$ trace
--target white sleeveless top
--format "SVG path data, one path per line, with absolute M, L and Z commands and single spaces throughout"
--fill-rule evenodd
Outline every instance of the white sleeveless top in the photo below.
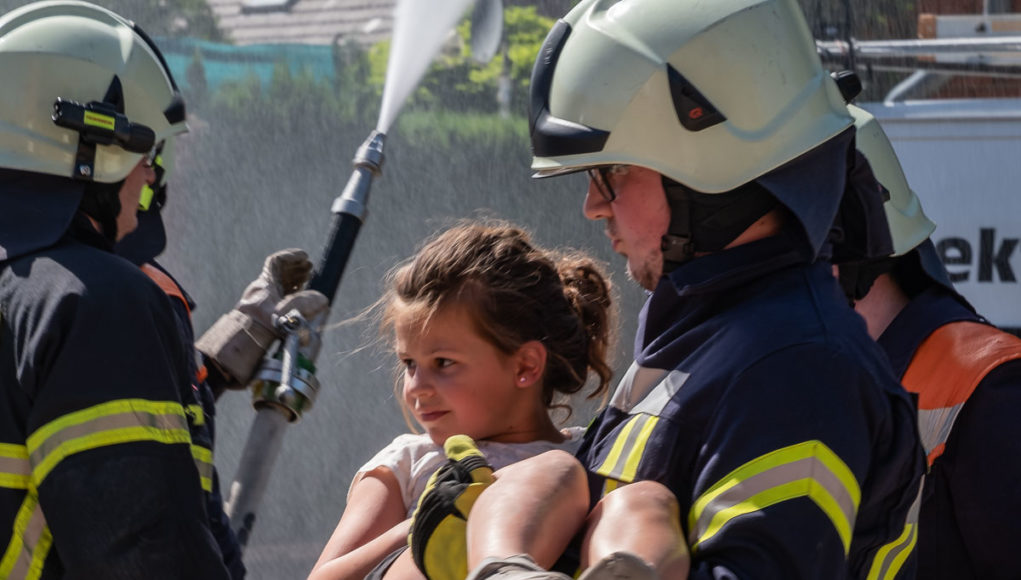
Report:
M 398 482 L 408 517 L 412 515 L 419 497 L 424 490 L 429 477 L 447 461 L 441 446 L 436 446 L 426 434 L 401 434 L 360 468 L 353 479 L 351 487 L 367 472 L 379 467 L 387 467 L 392 471 Z M 521 460 L 551 450 L 558 449 L 573 454 L 580 445 L 584 427 L 569 427 L 561 431 L 567 438 L 562 444 L 546 441 L 536 441 L 524 443 L 504 443 L 480 440 L 477 445 L 493 468 L 497 470 Z

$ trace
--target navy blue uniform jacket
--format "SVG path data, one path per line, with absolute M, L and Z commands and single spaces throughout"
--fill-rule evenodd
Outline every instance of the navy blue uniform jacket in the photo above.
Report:
M 0 551 L 0 578 L 139 580 L 230 578 L 209 526 L 198 466 L 187 421 L 193 378 L 187 375 L 192 354 L 179 339 L 169 298 L 135 266 L 111 253 L 104 240 L 79 223 L 75 233 L 50 246 L 0 262 Z
M 908 510 L 917 495 L 924 464 L 911 399 L 894 378 L 878 346 L 868 337 L 863 321 L 850 309 L 826 263 L 806 264 L 793 237 L 783 234 L 686 262 L 662 280 L 640 314 L 635 363 L 621 382 L 609 406 L 588 430 L 579 456 L 589 469 L 593 501 L 624 482 L 653 479 L 671 488 L 680 503 L 682 524 L 692 555 L 691 579 L 753 578 L 812 579 L 865 578 L 874 567 L 880 579 L 912 573 L 903 565 L 913 545 L 914 527 L 905 528 Z
M 1001 364 L 985 376 L 962 408 L 949 435 L 944 453 L 935 460 L 924 484 L 918 545 L 918 577 L 926 579 L 1021 579 L 1021 554 L 1017 551 L 1021 537 L 1021 422 L 1017 419 L 1021 408 L 1021 359 Z M 903 376 L 920 344 L 939 327 L 955 321 L 986 322 L 940 287 L 933 287 L 912 299 L 877 340 L 886 352 L 897 375 Z

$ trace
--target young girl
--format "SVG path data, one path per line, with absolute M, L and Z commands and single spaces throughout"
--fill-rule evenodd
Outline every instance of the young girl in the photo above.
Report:
M 361 579 L 389 555 L 406 545 L 409 519 L 430 475 L 447 461 L 441 446 L 450 435 L 464 434 L 473 438 L 494 469 L 555 448 L 573 453 L 580 442 L 582 428 L 557 429 L 549 414 L 556 394 L 571 395 L 583 389 L 591 371 L 599 381 L 588 397 L 597 397 L 606 390 L 611 373 L 606 357 L 611 335 L 612 313 L 608 282 L 592 260 L 580 254 L 564 254 L 536 247 L 525 231 L 506 223 L 464 222 L 429 241 L 413 259 L 391 272 L 382 304 L 382 330 L 393 335 L 393 346 L 403 368 L 403 411 L 425 429 L 425 434 L 402 434 L 358 471 L 349 490 L 345 512 L 309 577 L 318 580 L 333 578 Z

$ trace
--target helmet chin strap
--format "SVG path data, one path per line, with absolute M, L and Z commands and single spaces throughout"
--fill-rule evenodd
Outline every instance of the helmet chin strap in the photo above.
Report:
M 85 192 L 79 207 L 87 215 L 91 217 L 99 223 L 104 237 L 111 243 L 116 243 L 118 233 L 117 220 L 121 210 L 120 195 L 120 189 L 125 180 L 114 183 L 104 183 L 93 181 L 90 171 L 88 176 L 81 176 L 86 182 Z M 124 114 L 124 102 L 122 86 L 118 77 L 114 75 L 102 102 L 107 105 L 118 114 Z M 94 165 L 95 151 L 95 143 L 84 134 L 80 134 L 79 139 L 78 159 L 79 163 L 85 156 L 90 168 Z
M 780 204 L 765 188 L 753 181 L 727 192 L 716 194 L 704 194 L 663 176 L 662 181 L 671 213 L 671 218 L 667 234 L 663 236 L 661 244 L 664 260 L 664 273 L 668 273 L 700 252 L 715 252 L 723 249 L 756 221 Z

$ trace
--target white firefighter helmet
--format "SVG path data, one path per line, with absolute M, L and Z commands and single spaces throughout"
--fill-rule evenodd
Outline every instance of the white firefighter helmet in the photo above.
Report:
M 642 165 L 702 193 L 727 192 L 779 167 L 838 135 L 853 124 L 837 85 L 820 63 L 813 39 L 796 0 L 583 0 L 551 29 L 533 70 L 530 120 L 536 177 L 545 177 L 610 164 Z
M 112 184 L 123 180 L 147 151 L 170 136 L 186 132 L 184 104 L 160 51 L 136 25 L 108 10 L 85 2 L 61 0 L 32 3 L 0 16 L 0 137 L 0 167 Z
M 904 255 L 925 241 L 935 229 L 935 224 L 927 218 L 923 211 L 919 200 L 911 188 L 889 139 L 873 115 L 855 105 L 848 105 L 848 110 L 855 119 L 856 132 L 856 147 L 866 158 L 876 178 L 890 192 L 890 199 L 883 204 L 894 246 L 894 256 Z

